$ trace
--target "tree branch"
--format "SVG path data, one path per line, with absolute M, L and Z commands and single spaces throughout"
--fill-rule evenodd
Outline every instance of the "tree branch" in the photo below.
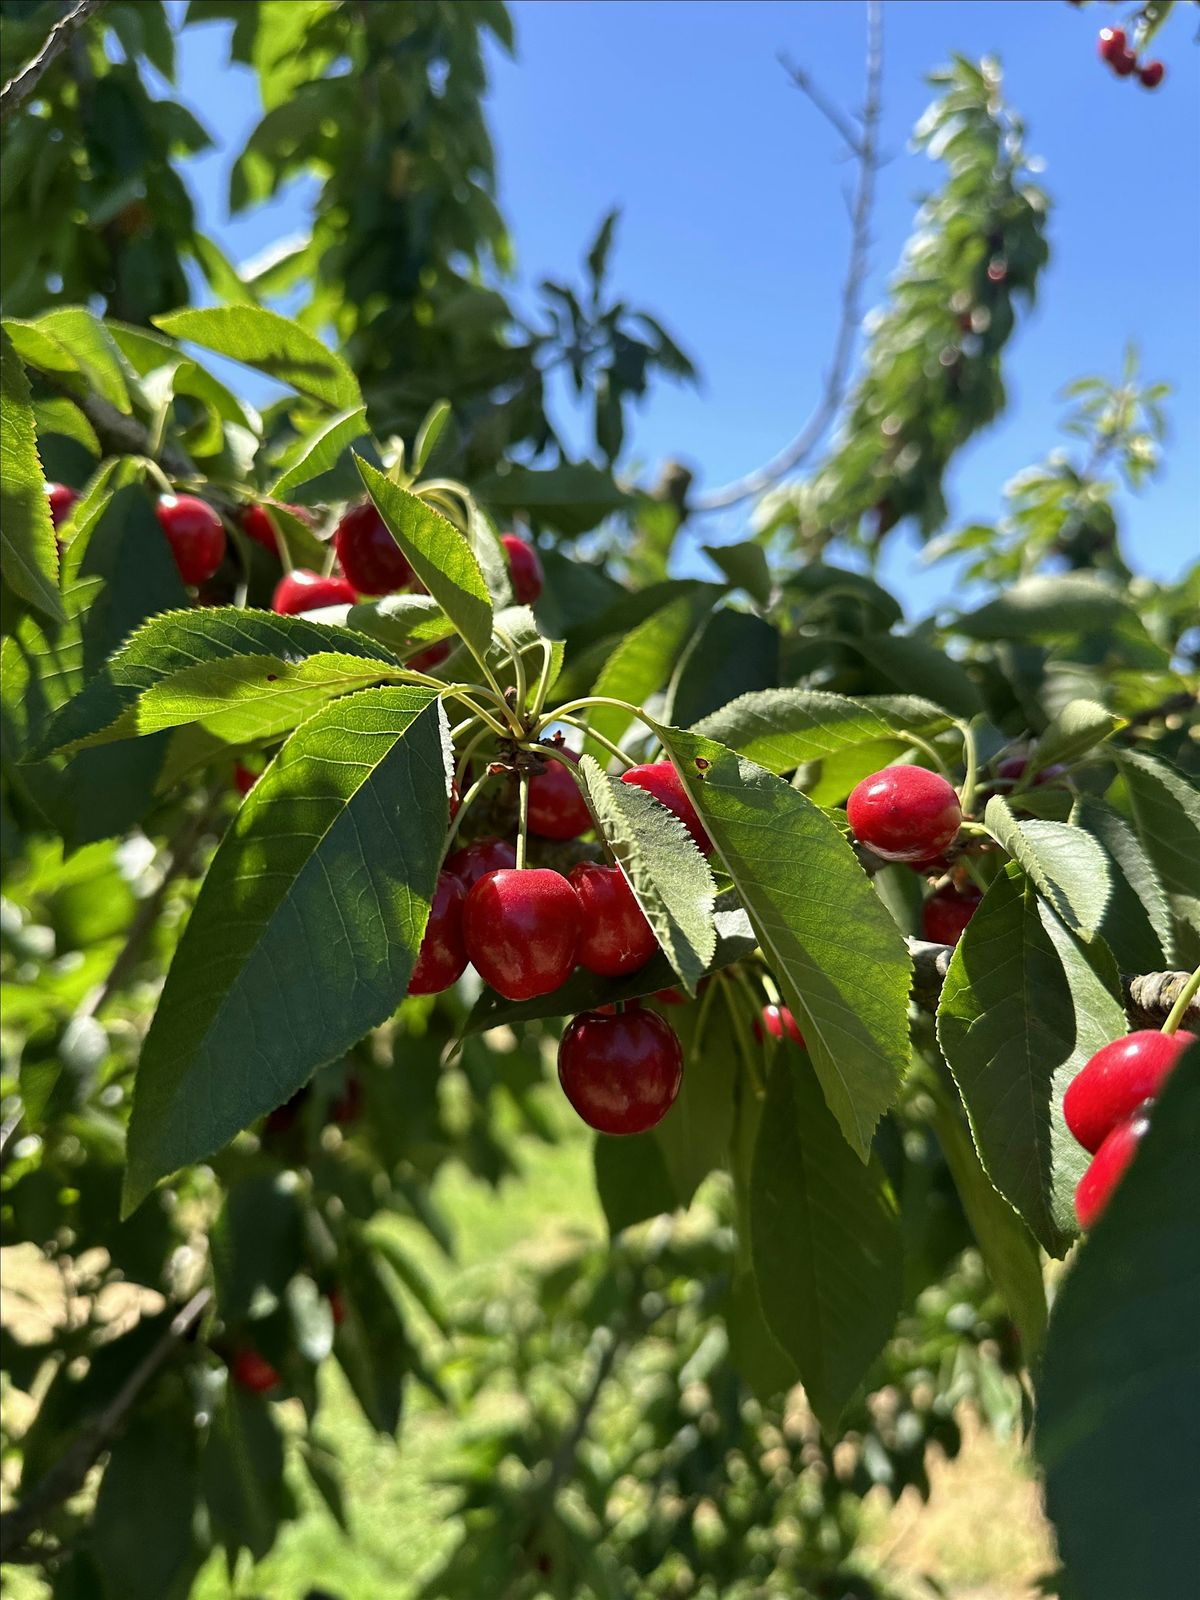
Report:
M 154 459 L 172 479 L 195 477 L 196 465 L 184 454 L 166 442 L 157 452 L 152 449 L 150 433 L 136 417 L 124 413 L 103 397 L 85 388 L 79 389 L 57 375 L 43 372 L 38 368 L 38 375 L 47 385 L 73 401 L 81 409 L 93 428 L 106 455 L 131 455 Z
M 68 44 L 73 36 L 92 16 L 103 8 L 107 0 L 79 0 L 78 4 L 64 14 L 51 30 L 38 54 L 0 90 L 0 122 L 6 122 L 33 93 L 45 72 Z
M 53 1510 L 81 1489 L 92 1466 L 116 1437 L 134 1406 L 177 1348 L 187 1339 L 211 1302 L 212 1290 L 205 1287 L 192 1297 L 174 1317 L 162 1337 L 130 1375 L 112 1400 L 85 1429 L 14 1510 L 0 1517 L 0 1544 L 6 1561 L 12 1561 Z
M 1190 976 L 1183 972 L 1162 972 L 1139 975 L 1122 975 L 1121 981 L 1125 1007 L 1132 1020 L 1140 1027 L 1161 1027 Z M 932 1011 L 936 1009 L 942 986 L 953 950 L 951 946 L 910 938 L 906 941 L 914 966 L 912 994 L 915 1003 L 923 1010 Z M 1187 1027 L 1200 1029 L 1200 999 L 1190 1004 L 1183 1020 Z
M 802 463 L 820 441 L 838 413 L 844 397 L 861 316 L 860 293 L 866 275 L 871 216 L 877 171 L 883 53 L 881 0 L 867 0 L 867 86 L 860 133 L 815 88 L 809 78 L 799 68 L 787 67 L 793 81 L 835 126 L 859 164 L 858 178 L 852 213 L 850 256 L 841 296 L 841 313 L 832 362 L 822 397 L 805 427 L 779 455 L 757 470 L 693 501 L 689 509 L 696 513 L 728 508 L 765 491 Z

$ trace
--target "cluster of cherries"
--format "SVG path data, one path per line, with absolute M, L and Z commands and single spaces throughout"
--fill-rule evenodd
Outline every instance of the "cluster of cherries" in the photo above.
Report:
M 1073 1079 L 1064 1096 L 1063 1113 L 1068 1129 L 1092 1158 L 1075 1191 L 1075 1211 L 1081 1228 L 1086 1231 L 1095 1224 L 1132 1159 L 1148 1127 L 1153 1104 L 1182 1053 L 1196 1039 L 1189 1031 L 1164 1032 L 1141 1029 L 1102 1047 Z
M 1104 27 L 1099 33 L 1098 48 L 1100 57 L 1118 77 L 1126 77 L 1136 74 L 1142 85 L 1149 89 L 1156 89 L 1161 83 L 1165 75 L 1165 67 L 1161 61 L 1149 61 L 1139 67 L 1136 54 L 1129 49 L 1125 29 Z

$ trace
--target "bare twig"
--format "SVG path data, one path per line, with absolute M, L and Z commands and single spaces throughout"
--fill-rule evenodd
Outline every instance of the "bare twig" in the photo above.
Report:
M 212 1298 L 212 1291 L 206 1287 L 193 1296 L 178 1312 L 159 1341 L 134 1370 L 111 1401 L 80 1434 L 77 1439 L 14 1509 L 0 1518 L 0 1544 L 6 1561 L 12 1561 L 55 1508 L 75 1494 L 83 1485 L 92 1466 L 117 1435 L 142 1394 L 201 1319 Z
M 1189 974 L 1181 972 L 1163 972 L 1138 975 L 1123 975 L 1121 980 L 1125 1006 L 1130 1017 L 1139 1027 L 1161 1026 L 1189 978 Z M 910 938 L 906 941 L 914 966 L 912 994 L 915 1003 L 923 1010 L 935 1011 L 953 950 L 951 946 Z M 1183 1020 L 1190 1028 L 1200 1028 L 1200 1000 L 1190 1005 Z
M 788 68 L 794 82 L 836 127 L 858 162 L 858 178 L 852 209 L 850 256 L 841 296 L 841 311 L 833 358 L 822 397 L 803 429 L 781 453 L 757 470 L 693 501 L 689 509 L 698 513 L 728 508 L 763 492 L 801 464 L 816 447 L 835 418 L 844 397 L 861 316 L 860 295 L 867 268 L 871 216 L 877 171 L 883 53 L 881 0 L 867 0 L 867 87 L 860 132 L 814 88 L 808 77 L 795 67 Z
M 64 14 L 51 30 L 37 55 L 0 90 L 0 122 L 7 121 L 33 93 L 45 72 L 70 41 L 72 37 L 90 17 L 101 10 L 107 0 L 79 0 L 78 4 Z
M 794 84 L 826 118 L 843 139 L 852 154 L 862 160 L 864 152 L 864 137 L 840 108 L 828 98 L 806 71 L 792 62 L 782 51 L 777 59 Z

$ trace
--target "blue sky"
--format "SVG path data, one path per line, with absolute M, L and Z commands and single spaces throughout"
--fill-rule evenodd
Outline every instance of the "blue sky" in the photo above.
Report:
M 840 104 L 853 107 L 862 97 L 864 11 L 853 0 L 515 0 L 516 62 L 493 50 L 490 113 L 497 148 L 501 202 L 518 246 L 520 289 L 574 270 L 603 212 L 616 203 L 623 211 L 612 267 L 621 292 L 665 321 L 702 370 L 699 392 L 662 383 L 637 413 L 627 439 L 627 459 L 648 469 L 668 454 L 692 463 L 702 487 L 713 487 L 762 463 L 795 433 L 821 391 L 846 253 L 845 167 L 835 133 L 787 80 L 776 58 L 781 51 L 805 66 Z M 938 169 L 906 148 L 909 131 L 931 95 L 923 75 L 952 51 L 1001 56 L 1007 97 L 1026 119 L 1029 149 L 1044 159 L 1053 255 L 1038 304 L 1008 348 L 1009 411 L 960 455 L 948 483 L 954 521 L 994 518 L 1004 480 L 1057 445 L 1062 385 L 1085 372 L 1117 376 L 1127 341 L 1139 346 L 1144 376 L 1172 384 L 1171 436 L 1164 473 L 1139 497 L 1122 495 L 1124 540 L 1136 568 L 1168 579 L 1200 554 L 1200 195 L 1195 160 L 1200 143 L 1200 60 L 1189 16 L 1172 18 L 1157 41 L 1168 75 L 1157 93 L 1113 76 L 1095 57 L 1096 30 L 1125 9 L 1104 4 L 1079 9 L 1057 0 L 892 0 L 885 5 L 884 149 L 892 156 L 881 177 L 866 305 L 878 304 L 910 228 L 918 194 L 940 181 Z M 204 224 L 237 261 L 304 227 L 311 186 L 300 183 L 270 206 L 231 223 L 224 210 L 228 166 L 258 117 L 252 74 L 226 64 L 227 27 L 207 26 L 183 33 L 179 96 L 203 118 L 220 148 L 188 165 Z M 954 590 L 953 567 L 919 568 L 913 542 L 892 538 L 884 571 L 913 610 L 923 611 Z M 704 540 L 738 537 L 744 518 L 735 512 L 700 529 Z

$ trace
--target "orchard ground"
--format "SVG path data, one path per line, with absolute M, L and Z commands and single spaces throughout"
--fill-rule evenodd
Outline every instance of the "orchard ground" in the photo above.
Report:
M 354 1537 L 341 1534 L 300 1469 L 292 1477 L 306 1512 L 296 1524 L 285 1526 L 271 1555 L 231 1588 L 219 1553 L 213 1555 L 194 1592 L 195 1600 L 228 1600 L 231 1595 L 254 1595 L 256 1600 L 301 1600 L 311 1587 L 323 1587 L 340 1600 L 410 1600 L 423 1573 L 447 1547 L 456 1490 L 438 1487 L 437 1479 L 455 1453 L 499 1418 L 481 1408 L 456 1420 L 430 1403 L 419 1386 L 410 1386 L 399 1451 L 366 1426 L 339 1370 L 330 1362 L 322 1371 L 322 1430 L 342 1458 Z M 863 1572 L 884 1572 L 912 1600 L 925 1600 L 932 1593 L 920 1575 L 934 1576 L 951 1600 L 1035 1600 L 1037 1577 L 1054 1567 L 1053 1544 L 1028 1452 L 1014 1440 L 998 1440 L 964 1412 L 964 1449 L 953 1463 L 931 1454 L 932 1496 L 924 1504 L 909 1490 L 894 1507 L 876 1496 L 867 1500 L 867 1534 L 859 1554 Z M 526 1138 L 519 1145 L 522 1174 L 503 1183 L 499 1205 L 490 1188 L 455 1165 L 444 1168 L 433 1193 L 455 1231 L 459 1260 L 449 1264 L 422 1230 L 395 1216 L 390 1222 L 449 1303 L 505 1294 L 528 1266 L 545 1266 L 568 1253 L 579 1239 L 600 1240 L 606 1228 L 593 1183 L 590 1139 L 548 1083 L 544 1095 L 547 1115 L 556 1121 L 559 1142 L 549 1145 Z M 62 1303 L 57 1275 L 24 1247 L 4 1251 L 4 1322 L 28 1339 Z M 50 1590 L 28 1571 L 7 1567 L 4 1590 L 11 1600 L 44 1600 Z M 430 1327 L 412 1301 L 413 1326 Z

